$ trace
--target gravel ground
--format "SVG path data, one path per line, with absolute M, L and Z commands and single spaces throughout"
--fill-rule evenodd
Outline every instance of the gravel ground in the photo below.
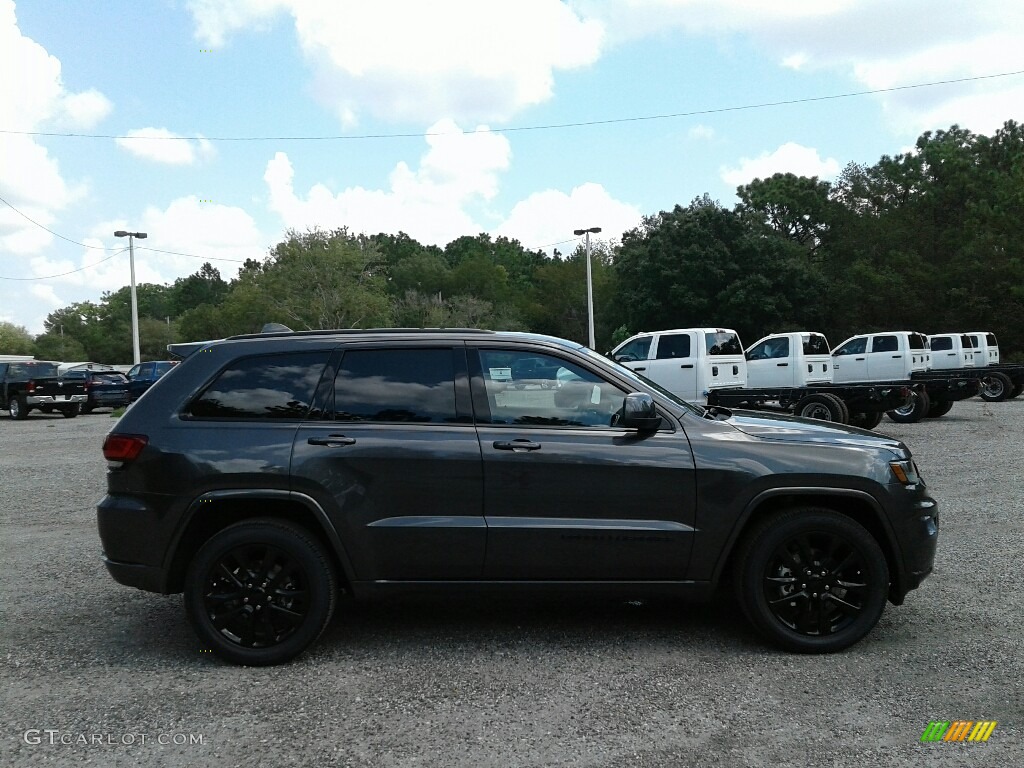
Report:
M 991 405 L 976 399 L 957 404 L 948 416 L 908 426 L 884 421 L 877 430 L 907 441 L 941 508 L 942 529 L 935 574 L 899 608 L 889 606 L 872 635 L 844 654 L 822 657 L 788 655 L 765 647 L 723 601 L 701 607 L 673 602 L 390 602 L 341 612 L 313 651 L 283 668 L 247 669 L 228 666 L 201 652 L 184 618 L 180 597 L 148 594 L 115 584 L 100 563 L 94 506 L 105 490 L 102 436 L 113 423 L 106 411 L 71 420 L 34 413 L 23 423 L 0 417 L 0 475 L 2 479 L 0 617 L 5 683 L 0 715 L 0 765 L 193 766 L 773 766 L 1008 766 L 1021 763 L 1024 573 L 1021 565 L 1024 500 L 1024 405 L 1024 399 Z M 998 720 L 988 743 L 920 743 L 921 733 L 930 720 Z

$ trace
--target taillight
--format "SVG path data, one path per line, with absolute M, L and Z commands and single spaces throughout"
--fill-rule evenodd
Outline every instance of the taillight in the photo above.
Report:
M 103 443 L 103 455 L 109 461 L 134 461 L 148 442 L 148 437 L 144 435 L 130 435 L 108 434 Z
M 26 387 L 26 391 L 31 393 L 35 391 L 36 384 L 35 384 L 34 380 L 29 380 L 27 383 Z

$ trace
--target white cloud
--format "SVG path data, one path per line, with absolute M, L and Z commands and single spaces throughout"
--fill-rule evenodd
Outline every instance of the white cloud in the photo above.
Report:
M 60 62 L 35 41 L 23 35 L 18 27 L 14 4 L 9 0 L 0 0 L 0 97 L 0 125 L 11 131 L 37 131 L 55 125 L 91 127 L 110 111 L 110 102 L 99 92 L 91 89 L 80 93 L 69 92 L 63 85 Z M 0 195 L 28 216 L 44 226 L 53 225 L 56 213 L 84 194 L 84 185 L 65 182 L 55 158 L 30 135 L 0 134 Z M 0 212 L 0 249 L 19 254 L 36 252 L 52 243 L 52 236 L 9 209 Z
M 515 205 L 508 217 L 497 229 L 497 234 L 517 239 L 530 249 L 571 239 L 573 230 L 601 226 L 602 232 L 594 237 L 603 240 L 618 240 L 624 232 L 639 225 L 643 214 L 636 206 L 613 199 L 600 183 L 585 183 L 575 188 L 568 194 L 558 190 L 547 190 L 533 194 Z M 573 249 L 562 244 L 560 249 L 565 255 Z M 545 249 L 551 253 L 553 246 Z
M 314 93 L 349 125 L 364 111 L 393 120 L 430 121 L 442 114 L 469 120 L 505 120 L 526 107 L 546 102 L 553 94 L 554 72 L 588 66 L 597 60 L 604 33 L 602 22 L 582 19 L 560 0 L 519 0 L 513 3 L 489 3 L 476 0 L 435 0 L 429 3 L 404 0 L 338 3 L 331 0 L 283 0 L 247 6 L 232 2 L 225 5 L 206 0 L 190 4 L 198 39 L 212 45 L 222 43 L 227 34 L 265 22 L 283 8 L 292 16 L 301 49 L 314 71 Z
M 714 128 L 703 124 L 699 124 L 690 128 L 687 135 L 691 140 L 703 140 L 705 141 L 713 139 L 716 135 Z
M 192 165 L 199 159 L 212 157 L 215 151 L 211 142 L 200 135 L 194 139 L 189 139 L 163 128 L 149 127 L 127 131 L 126 137 L 116 139 L 116 144 L 136 156 L 159 163 L 171 165 Z
M 451 120 L 443 120 L 428 128 L 428 149 L 415 170 L 405 162 L 399 162 L 390 174 L 388 190 L 371 190 L 353 186 L 337 193 L 318 182 L 301 198 L 294 190 L 294 169 L 287 155 L 280 151 L 268 164 L 264 177 L 270 193 L 270 208 L 280 216 L 287 227 L 295 229 L 349 227 L 355 231 L 371 233 L 404 231 L 422 242 L 444 244 L 458 236 L 484 230 L 466 210 L 493 198 L 498 192 L 498 174 L 508 168 L 512 151 L 507 139 L 482 127 L 464 134 Z
M 840 170 L 840 162 L 833 158 L 822 159 L 816 149 L 806 147 L 791 142 L 783 145 L 771 153 L 764 152 L 756 158 L 741 158 L 738 168 L 722 168 L 719 175 L 726 183 L 736 186 L 747 184 L 756 178 L 766 179 L 776 173 L 792 173 L 799 176 L 816 177 L 827 179 L 834 177 Z

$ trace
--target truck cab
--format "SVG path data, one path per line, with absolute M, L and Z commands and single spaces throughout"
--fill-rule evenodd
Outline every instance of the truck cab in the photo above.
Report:
M 975 368 L 975 352 L 972 339 L 968 334 L 946 333 L 928 336 L 931 354 L 932 368 L 937 370 Z
M 613 359 L 650 379 L 688 402 L 703 404 L 709 391 L 722 388 L 745 387 L 747 380 L 747 364 L 740 338 L 734 330 L 719 328 L 687 328 L 637 334 L 616 347 L 610 354 Z
M 838 383 L 849 382 L 909 381 L 915 373 L 927 371 L 932 367 L 927 335 L 909 331 L 889 332 L 857 335 L 846 340 L 832 352 L 833 364 L 833 381 Z
M 975 367 L 983 367 L 995 365 L 999 365 L 1000 361 L 1000 357 L 998 343 L 996 336 L 992 333 L 983 331 L 975 331 L 965 334 L 970 337 L 973 343 Z
M 823 334 L 811 332 L 773 333 L 757 341 L 746 351 L 748 387 L 801 387 L 811 384 L 832 383 L 832 362 L 828 341 Z

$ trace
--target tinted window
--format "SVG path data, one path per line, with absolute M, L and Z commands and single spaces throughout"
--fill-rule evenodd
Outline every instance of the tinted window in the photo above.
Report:
M 62 377 L 66 380 L 85 380 L 89 375 L 88 371 L 82 370 L 71 370 L 66 372 Z
M 898 351 L 898 340 L 896 336 L 890 335 L 878 336 L 873 339 L 871 352 L 887 352 Z
M 789 354 L 789 339 L 785 337 L 768 339 L 757 344 L 747 353 L 747 360 L 759 360 L 781 358 L 786 358 Z
M 516 351 L 480 350 L 480 358 L 484 384 L 491 413 L 490 423 L 564 427 L 610 427 L 613 415 L 621 408 L 625 392 L 576 364 L 550 356 Z M 537 376 L 528 379 L 507 375 L 525 361 L 532 365 Z
M 154 371 L 156 375 L 162 375 L 168 372 L 176 363 L 170 362 L 158 362 L 153 364 L 155 371 Z
M 304 418 L 310 411 L 312 398 L 328 358 L 328 351 L 247 357 L 237 360 L 221 372 L 213 382 L 190 406 L 189 413 L 196 417 L 255 419 L 277 419 L 296 420 Z
M 451 423 L 457 421 L 455 393 L 455 372 L 452 349 L 430 349 L 351 350 L 345 353 L 335 380 L 333 418 L 342 421 L 376 421 L 430 423 Z
M 968 335 L 961 335 L 961 343 L 964 349 L 972 349 L 974 345 L 972 337 Z
M 719 332 L 715 333 L 708 333 L 705 338 L 706 346 L 706 350 L 709 355 L 742 355 L 743 351 L 737 334 L 725 332 Z
M 803 351 L 805 355 L 828 355 L 830 351 L 826 337 L 820 334 L 812 334 L 803 339 Z
M 614 358 L 619 361 L 640 360 L 647 360 L 653 336 L 645 336 L 629 341 L 614 353 Z
M 927 349 L 928 345 L 926 337 L 918 333 L 911 333 L 909 336 L 909 343 L 910 349 Z
M 997 340 L 994 334 L 988 333 L 990 334 L 986 334 L 986 339 L 988 346 L 993 347 L 998 346 Z
M 127 380 L 123 374 L 119 373 L 99 373 L 93 375 L 93 380 L 100 383 L 124 384 Z
M 17 379 L 39 377 L 58 377 L 58 368 L 56 364 L 47 362 L 42 363 L 15 363 L 10 366 L 10 378 Z
M 849 341 L 833 352 L 833 356 L 841 356 L 859 354 L 865 353 L 867 345 L 867 337 L 859 337 Z
M 659 339 L 656 355 L 657 359 L 687 358 L 691 356 L 691 340 L 689 334 L 662 334 Z
M 934 351 L 939 351 L 952 350 L 952 337 L 935 337 L 931 339 L 931 349 Z

